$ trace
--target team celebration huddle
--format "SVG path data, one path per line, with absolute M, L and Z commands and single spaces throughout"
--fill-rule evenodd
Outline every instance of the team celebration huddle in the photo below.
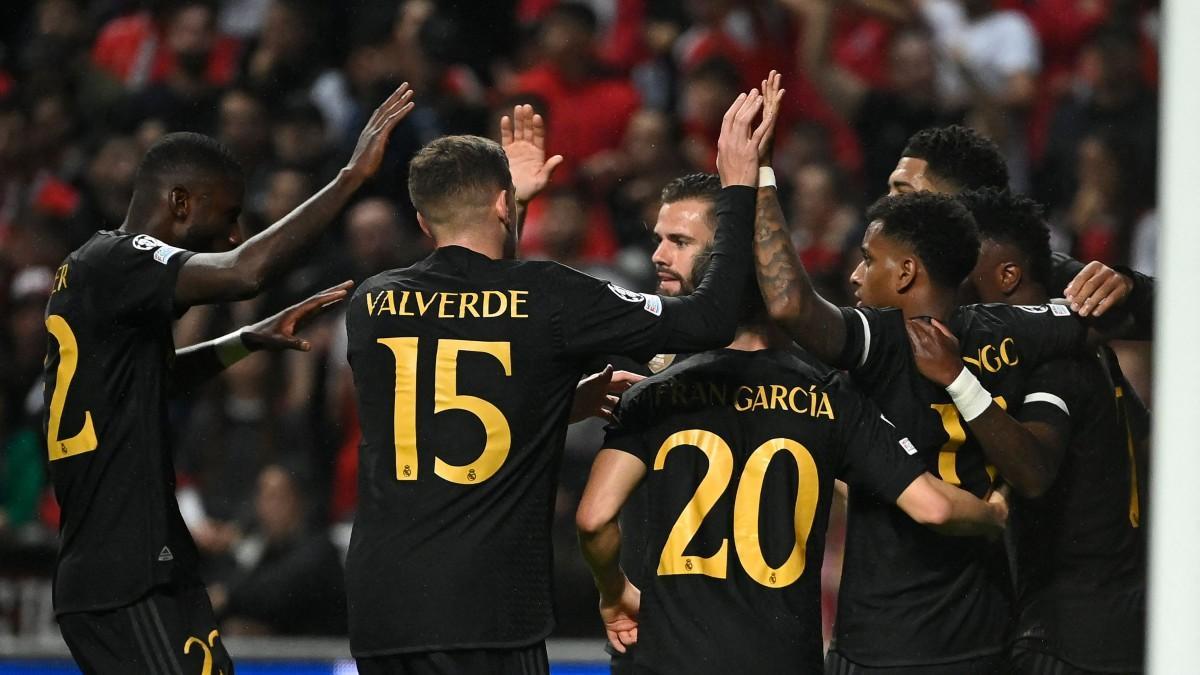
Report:
M 407 165 L 407 192 L 432 252 L 417 262 L 334 287 L 220 338 L 176 350 L 171 325 L 190 307 L 249 299 L 277 285 L 380 168 L 396 125 L 422 109 L 421 93 L 401 85 L 367 119 L 351 158 L 330 182 L 282 218 L 231 248 L 248 176 L 229 149 L 210 137 L 186 131 L 164 135 L 141 157 L 123 226 L 98 232 L 60 263 L 46 310 L 45 433 L 62 526 L 53 598 L 62 636 L 85 673 L 235 673 L 201 574 L 198 550 L 177 503 L 168 402 L 255 351 L 309 350 L 303 326 L 324 312 L 344 312 L 345 342 L 361 428 L 357 459 L 358 500 L 344 569 L 351 650 L 359 673 L 549 673 L 546 641 L 555 629 L 552 524 L 568 425 L 596 416 L 608 420 L 575 515 L 580 554 L 593 575 L 612 673 L 802 673 L 915 675 L 1141 673 L 1145 647 L 1145 452 L 1150 419 L 1108 341 L 1150 339 L 1154 278 L 1055 253 L 1040 204 L 1010 189 L 1005 156 L 995 144 L 964 126 L 934 126 L 911 135 L 888 180 L 887 193 L 868 209 L 859 265 L 848 272 L 857 303 L 826 297 L 797 251 L 773 169 L 776 128 L 785 94 L 781 74 L 771 70 L 758 86 L 724 102 L 713 174 L 682 174 L 663 184 L 654 230 L 658 289 L 646 294 L 552 261 L 521 259 L 523 223 L 567 157 L 547 154 L 546 120 L 528 103 L 495 121 L 500 139 L 448 134 L 424 144 Z M 821 575 L 832 504 L 846 499 L 845 548 L 831 642 L 823 640 Z

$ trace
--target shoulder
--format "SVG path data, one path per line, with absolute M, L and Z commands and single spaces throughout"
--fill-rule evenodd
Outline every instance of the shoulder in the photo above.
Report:
M 171 246 L 150 235 L 115 231 L 99 231 L 74 253 L 75 257 L 89 267 L 100 268 L 125 265 L 150 259 L 165 266 L 174 256 L 185 251 L 177 247 Z

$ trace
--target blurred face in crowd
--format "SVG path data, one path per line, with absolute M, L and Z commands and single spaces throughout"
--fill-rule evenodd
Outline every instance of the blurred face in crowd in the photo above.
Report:
M 795 211 L 799 216 L 798 222 L 808 224 L 824 224 L 833 218 L 838 207 L 834 178 L 828 167 L 810 164 L 801 167 L 794 176 L 795 190 Z
M 302 57 L 310 42 L 310 37 L 305 18 L 300 11 L 288 3 L 275 0 L 270 4 L 264 17 L 263 29 L 260 35 L 261 46 L 277 56 L 292 59 Z
M 291 476 L 280 466 L 269 466 L 260 473 L 255 503 L 256 514 L 264 536 L 269 540 L 279 540 L 287 537 L 300 529 L 303 521 L 303 506 L 296 486 Z
M 733 0 L 687 0 L 686 5 L 687 12 L 697 23 L 713 23 L 722 19 L 733 8 Z
M 202 5 L 186 5 L 173 13 L 167 26 L 166 35 L 167 44 L 175 55 L 179 68 L 186 74 L 193 77 L 199 77 L 203 75 L 208 64 L 209 54 L 215 37 L 213 28 L 214 18 L 210 9 Z
M 905 32 L 897 36 L 890 49 L 888 64 L 889 79 L 893 90 L 900 95 L 910 98 L 922 100 L 930 100 L 934 97 L 936 68 L 932 43 L 927 37 L 911 32 Z
M 659 111 L 640 110 L 630 119 L 623 142 L 623 147 L 631 162 L 634 169 L 650 169 L 671 163 L 673 149 L 670 120 L 666 114 Z
M 910 247 L 889 237 L 882 231 L 883 221 L 873 221 L 867 228 L 861 248 L 863 259 L 851 275 L 850 281 L 860 306 L 877 307 L 901 307 L 905 265 L 911 265 L 913 255 Z
M 133 182 L 141 151 L 136 141 L 130 137 L 122 136 L 114 136 L 107 138 L 88 166 L 87 175 L 87 183 L 92 194 L 105 216 L 118 222 L 124 214 L 133 192 Z
M 219 114 L 219 139 L 233 150 L 242 161 L 256 157 L 263 151 L 268 139 L 268 128 L 265 111 L 257 100 L 241 91 L 231 91 L 221 99 Z
M 1078 164 L 1077 173 L 1080 186 L 1094 189 L 1103 194 L 1111 194 L 1117 190 L 1121 174 L 1120 165 L 1109 146 L 1102 139 L 1095 136 L 1088 136 L 1081 141 L 1078 150 Z
M 546 216 L 543 220 L 542 240 L 545 248 L 551 257 L 561 262 L 568 262 L 578 256 L 584 242 L 588 221 L 588 215 L 584 205 L 576 195 L 568 192 L 552 196 L 548 204 Z
M 347 231 L 349 248 L 353 257 L 364 269 L 366 273 L 371 274 L 385 269 L 398 253 L 397 248 L 400 244 L 400 225 L 397 212 L 389 201 L 379 198 L 372 198 L 359 203 L 347 215 Z
M 692 280 L 695 258 L 712 244 L 714 233 L 713 218 L 713 204 L 702 199 L 690 198 L 662 205 L 653 231 L 657 246 L 652 257 L 658 278 L 657 293 L 668 296 L 680 296 L 694 291 Z
M 268 224 L 276 222 L 280 220 L 305 201 L 311 194 L 310 181 L 306 174 L 293 170 L 281 170 L 275 172 L 270 178 L 262 216 Z
M 688 79 L 684 88 L 682 104 L 685 118 L 710 129 L 719 129 L 724 115 L 731 101 L 737 97 L 736 85 L 714 77 L 694 77 Z
M 547 18 L 541 32 L 539 44 L 543 56 L 546 60 L 563 68 L 572 69 L 589 61 L 593 48 L 594 35 L 588 26 L 572 17 L 551 13 Z

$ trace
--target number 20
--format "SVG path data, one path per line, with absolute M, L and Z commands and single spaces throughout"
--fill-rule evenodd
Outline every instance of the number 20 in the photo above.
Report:
M 510 343 L 442 339 L 438 341 L 434 378 L 435 385 L 434 414 L 449 410 L 463 410 L 476 416 L 483 425 L 486 436 L 484 449 L 474 461 L 462 466 L 450 464 L 435 456 L 435 474 L 447 481 L 462 484 L 478 484 L 494 476 L 508 456 L 511 446 L 511 429 L 504 415 L 494 404 L 481 398 L 457 393 L 458 357 L 460 352 L 488 353 L 502 364 L 506 377 L 512 374 Z M 376 340 L 392 352 L 396 361 L 393 433 L 396 459 L 396 479 L 400 481 L 416 480 L 418 476 L 416 409 L 418 337 L 382 338 Z
M 781 588 L 794 583 L 803 574 L 806 563 L 806 542 L 811 531 L 818 503 L 819 488 L 816 464 L 808 450 L 801 444 L 789 439 L 775 438 L 761 444 L 748 458 L 739 481 L 734 501 L 733 528 L 735 549 L 739 560 L 749 576 L 764 587 Z M 658 575 L 697 574 L 727 579 L 728 539 L 723 539 L 717 553 L 707 557 L 688 556 L 684 551 L 699 530 L 702 522 L 728 487 L 733 473 L 733 454 L 728 444 L 717 435 L 705 430 L 693 429 L 672 434 L 661 445 L 654 462 L 654 470 L 663 470 L 668 453 L 681 446 L 694 446 L 708 457 L 708 468 L 696 491 L 671 529 L 661 554 L 657 571 Z M 799 471 L 798 489 L 794 510 L 795 543 L 786 561 L 778 568 L 771 567 L 764 557 L 759 535 L 760 503 L 766 472 L 774 456 L 783 450 L 792 455 Z

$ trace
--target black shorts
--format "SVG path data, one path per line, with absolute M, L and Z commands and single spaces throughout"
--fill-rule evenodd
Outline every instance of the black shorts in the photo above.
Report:
M 1130 674 L 1143 672 L 1143 668 L 1121 668 L 1101 670 L 1092 670 L 1076 666 L 1040 648 L 1041 641 L 1021 639 L 1015 642 L 1012 648 L 1010 660 L 1012 675 L 1099 675 L 1103 673 L 1117 673 Z
M 513 649 L 470 649 L 434 652 L 420 652 L 372 657 L 355 658 L 359 675 L 463 675 L 486 674 L 521 675 L 547 675 L 550 669 L 544 641 L 531 646 Z
M 942 664 L 911 666 L 878 667 L 866 666 L 852 662 L 832 648 L 826 655 L 824 675 L 1000 675 L 1007 674 L 1007 658 L 1002 654 L 974 658 Z
M 58 620 L 63 637 L 78 666 L 87 675 L 143 673 L 150 675 L 190 675 L 202 673 L 234 675 L 233 663 L 220 638 L 209 597 L 202 585 L 184 588 L 158 587 L 133 604 L 110 610 L 61 614 Z

